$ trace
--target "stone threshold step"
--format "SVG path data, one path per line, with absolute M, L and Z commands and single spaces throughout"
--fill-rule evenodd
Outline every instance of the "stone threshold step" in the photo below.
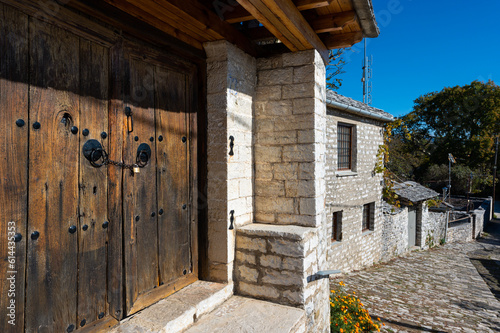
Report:
M 306 332 L 306 319 L 305 310 L 249 298 L 237 296 L 233 296 L 227 301 L 209 314 L 202 317 L 191 327 L 184 331 L 184 333 L 302 333 Z
M 200 317 L 212 311 L 229 299 L 233 293 L 233 284 L 225 284 L 203 281 L 197 281 L 166 298 L 154 304 L 123 320 L 109 331 L 113 333 L 175 333 L 182 332 L 196 321 Z

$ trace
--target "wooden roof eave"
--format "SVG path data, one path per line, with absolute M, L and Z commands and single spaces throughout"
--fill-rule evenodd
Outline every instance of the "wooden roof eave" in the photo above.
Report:
M 328 63 L 329 50 L 310 26 L 292 0 L 237 0 L 239 4 L 243 7 L 291 51 L 299 51 L 311 49 L 316 49 L 320 54 L 326 63 Z

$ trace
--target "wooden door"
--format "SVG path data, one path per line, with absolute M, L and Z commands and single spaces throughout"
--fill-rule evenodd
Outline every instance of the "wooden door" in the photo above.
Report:
M 126 103 L 132 112 L 133 129 L 130 122 L 125 125 L 124 156 L 126 160 L 136 160 L 139 147 L 146 145 L 150 147 L 152 153 L 147 165 L 137 174 L 128 173 L 124 175 L 124 208 L 126 292 L 126 313 L 131 314 L 174 292 L 191 283 L 197 279 L 196 236 L 195 216 L 193 212 L 193 190 L 196 165 L 193 158 L 192 149 L 196 145 L 192 130 L 193 93 L 192 93 L 194 76 L 188 67 L 177 66 L 167 67 L 168 62 L 160 57 L 143 49 L 141 55 L 131 52 L 127 58 L 125 71 L 128 75 L 125 80 L 129 83 L 129 92 Z
M 0 296 L 0 332 L 68 332 L 106 327 L 195 281 L 197 277 L 197 235 L 196 102 L 196 66 L 184 61 L 136 44 L 128 44 L 119 37 L 116 43 L 108 43 L 75 28 L 62 28 L 60 24 L 49 24 L 0 2 L 0 107 L 1 111 L 0 170 Z M 90 140 L 97 140 L 112 161 L 137 163 L 138 148 L 147 145 L 150 149 L 147 162 L 137 175 L 117 165 L 94 166 L 84 157 L 83 146 Z M 125 107 L 132 111 L 133 127 L 129 127 Z
M 15 325 L 1 320 L 1 332 L 69 332 L 79 328 L 110 320 L 107 296 L 107 249 L 108 231 L 107 172 L 105 168 L 94 168 L 82 157 L 81 150 L 85 141 L 92 138 L 100 141 L 104 148 L 108 147 L 104 133 L 108 132 L 108 49 L 68 31 L 28 16 L 6 5 L 0 4 L 2 35 L 0 106 L 4 116 L 0 122 L 4 135 L 0 152 L 4 158 L 2 168 L 1 229 L 6 230 L 12 224 L 21 238 L 12 252 L 15 264 L 14 268 L 0 264 L 0 274 L 3 278 L 10 271 L 15 271 L 15 286 L 12 299 L 15 303 Z M 0 315 L 6 319 L 5 310 L 10 299 L 2 297 Z M 1 278 L 2 294 L 11 287 Z M 0 241 L 3 256 L 6 237 L 2 237 Z

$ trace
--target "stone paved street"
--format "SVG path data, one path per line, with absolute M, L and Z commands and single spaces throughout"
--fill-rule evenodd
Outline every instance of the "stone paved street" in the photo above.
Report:
M 500 290 L 499 286 L 500 250 L 500 220 L 489 225 L 492 233 L 487 233 L 484 238 L 474 242 L 459 244 L 450 244 L 427 251 L 416 251 L 385 264 L 377 265 L 366 270 L 342 275 L 332 281 L 332 286 L 343 280 L 349 292 L 356 291 L 372 316 L 380 318 L 385 325 L 382 332 L 500 332 Z

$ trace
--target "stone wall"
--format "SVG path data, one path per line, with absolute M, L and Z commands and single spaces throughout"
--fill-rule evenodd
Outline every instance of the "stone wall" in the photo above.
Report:
M 382 248 L 381 261 L 387 261 L 404 254 L 408 251 L 408 207 L 397 208 L 389 205 L 384 205 L 384 222 L 382 236 Z
M 416 244 L 422 249 L 427 249 L 434 246 L 439 245 L 441 241 L 445 236 L 446 212 L 429 211 L 429 208 L 426 202 L 422 202 L 417 204 L 417 240 Z
M 447 220 L 446 212 L 436 212 L 428 209 L 427 219 L 426 226 L 427 224 L 426 232 L 427 230 L 426 236 L 426 240 L 432 241 L 435 245 L 439 245 L 445 237 L 445 231 Z
M 325 127 L 325 73 L 323 61 L 319 54 L 313 55 L 313 51 L 305 51 L 280 55 L 271 58 L 257 59 L 258 81 L 255 102 L 255 221 L 266 223 L 320 227 L 323 220 L 324 199 Z
M 382 175 L 374 173 L 376 157 L 379 147 L 383 142 L 382 129 L 383 123 L 342 112 L 328 107 L 327 114 L 326 202 L 328 235 L 332 235 L 332 217 L 334 212 L 342 211 L 342 240 L 331 242 L 328 248 L 328 264 L 330 269 L 339 269 L 345 272 L 371 265 L 381 259 L 382 245 L 381 241 L 383 225 L 382 212 L 381 187 Z M 337 126 L 339 121 L 355 126 L 354 135 L 354 160 L 351 172 L 337 172 Z M 362 218 L 363 204 L 374 203 L 375 207 L 373 230 L 362 232 Z
M 481 207 L 472 212 L 473 226 L 474 227 L 473 232 L 473 238 L 476 239 L 476 238 L 480 237 L 484 229 L 484 223 L 485 217 L 488 213 Z
M 239 49 L 226 41 L 210 42 L 204 45 L 207 55 L 207 104 L 208 136 L 207 149 L 208 187 L 207 191 L 208 223 L 208 279 L 214 281 L 232 281 L 235 231 L 230 229 L 230 212 L 234 211 L 234 227 L 242 226 L 253 221 L 253 158 L 252 154 L 253 141 L 252 137 L 253 127 L 253 99 L 255 94 L 256 78 L 256 60 Z M 229 155 L 229 136 L 234 136 L 234 156 Z
M 447 241 L 448 243 L 459 242 L 465 242 L 472 241 L 472 224 L 467 222 L 467 223 L 458 224 L 453 226 L 449 227 L 447 233 Z

